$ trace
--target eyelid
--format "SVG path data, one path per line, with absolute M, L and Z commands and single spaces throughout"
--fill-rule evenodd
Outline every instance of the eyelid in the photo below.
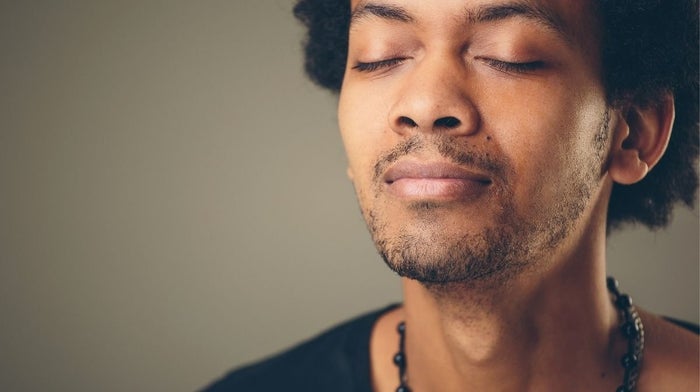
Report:
M 408 59 L 407 57 L 396 57 L 376 61 L 368 62 L 363 62 L 357 61 L 352 69 L 356 70 L 360 72 L 372 72 L 376 71 L 380 69 L 385 69 L 393 67 L 400 64 L 404 61 Z
M 478 59 L 484 62 L 489 66 L 499 71 L 507 73 L 525 74 L 537 71 L 545 67 L 545 62 L 540 60 L 521 62 L 514 62 L 482 57 Z
M 507 61 L 484 57 L 480 57 L 476 59 L 483 61 L 489 66 L 499 71 L 506 73 L 524 74 L 531 73 L 544 68 L 545 64 L 543 61 L 539 60 L 520 62 L 515 62 Z M 362 72 L 370 73 L 378 70 L 391 68 L 400 64 L 409 58 L 405 57 L 396 57 L 370 62 L 365 62 L 357 61 L 352 69 Z

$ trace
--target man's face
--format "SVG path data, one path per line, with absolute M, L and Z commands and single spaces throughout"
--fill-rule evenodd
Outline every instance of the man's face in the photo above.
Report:
M 600 197 L 601 174 L 608 137 L 608 112 L 600 76 L 596 21 L 588 3 L 578 0 L 511 1 L 467 0 L 353 0 L 347 66 L 339 103 L 339 122 L 349 161 L 349 170 L 363 213 L 378 249 L 390 267 L 405 277 L 436 283 L 473 280 L 513 273 L 554 252 L 585 224 L 593 202 Z

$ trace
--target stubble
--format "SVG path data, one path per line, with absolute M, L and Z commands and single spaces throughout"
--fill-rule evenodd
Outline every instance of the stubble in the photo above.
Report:
M 358 194 L 363 214 L 377 250 L 387 265 L 400 276 L 416 280 L 433 287 L 457 283 L 466 284 L 472 283 L 501 285 L 526 270 L 534 267 L 567 238 L 589 203 L 593 188 L 599 180 L 609 133 L 609 115 L 607 111 L 591 143 L 595 158 L 579 162 L 580 170 L 572 172 L 563 182 L 560 195 L 549 205 L 536 202 L 533 211 L 520 212 L 516 207 L 510 180 L 514 174 L 509 162 L 478 151 L 459 149 L 457 141 L 448 136 L 415 136 L 406 140 L 380 157 L 374 166 L 372 195 Z M 497 211 L 491 224 L 480 230 L 449 238 L 434 227 L 431 216 L 444 206 L 429 202 L 414 203 L 407 208 L 421 218 L 410 221 L 411 226 L 392 231 L 388 230 L 390 218 L 376 201 L 382 200 L 381 175 L 390 164 L 405 156 L 430 148 L 438 150 L 441 155 L 457 164 L 477 168 L 495 178 L 491 191 L 492 211 Z M 373 208 L 363 205 L 362 200 L 369 195 L 374 198 Z

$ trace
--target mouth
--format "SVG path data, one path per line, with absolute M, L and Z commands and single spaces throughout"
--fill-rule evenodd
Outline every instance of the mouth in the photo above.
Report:
M 449 162 L 439 161 L 428 161 L 404 160 L 394 164 L 385 172 L 383 179 L 389 194 L 395 198 L 416 201 L 463 201 L 474 200 L 484 193 L 493 182 L 489 176 Z

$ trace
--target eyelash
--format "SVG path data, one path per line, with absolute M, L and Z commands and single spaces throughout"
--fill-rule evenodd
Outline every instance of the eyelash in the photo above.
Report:
M 378 70 L 392 67 L 398 65 L 403 62 L 407 58 L 394 58 L 372 62 L 357 62 L 355 66 L 352 67 L 352 69 L 362 72 L 373 72 Z
M 482 60 L 492 67 L 499 71 L 507 73 L 531 73 L 544 67 L 544 63 L 541 61 L 523 62 L 510 62 L 493 59 L 483 58 L 480 60 Z M 390 68 L 399 64 L 406 60 L 406 58 L 394 58 L 372 62 L 358 62 L 351 68 L 358 71 L 370 73 L 382 69 Z
M 524 62 L 520 63 L 516 62 L 509 62 L 492 59 L 483 58 L 482 60 L 486 62 L 490 66 L 499 71 L 507 73 L 523 73 L 521 74 L 530 73 L 536 71 L 544 67 L 544 63 L 541 61 Z

